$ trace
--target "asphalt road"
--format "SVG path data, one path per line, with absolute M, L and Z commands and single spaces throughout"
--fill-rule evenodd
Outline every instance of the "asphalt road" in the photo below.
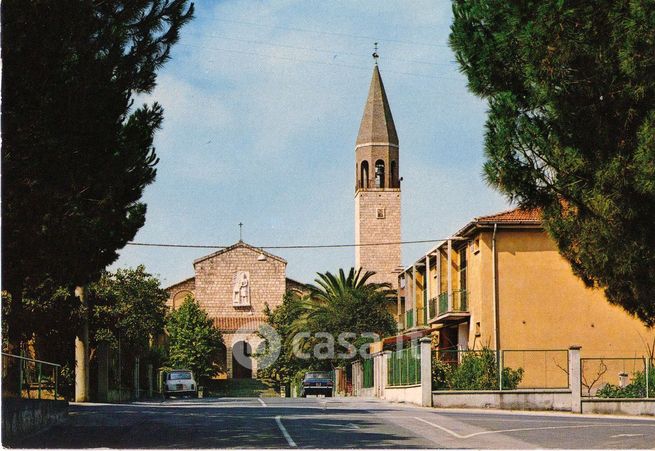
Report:
M 655 419 L 546 413 L 524 413 L 499 411 L 431 409 L 358 398 L 315 398 L 299 399 L 269 398 L 223 398 L 219 399 L 170 399 L 163 402 L 147 402 L 127 404 L 75 404 L 71 406 L 68 421 L 13 445 L 18 447 L 35 448 L 274 448 L 490 448 L 498 449 L 563 448 L 655 448 Z

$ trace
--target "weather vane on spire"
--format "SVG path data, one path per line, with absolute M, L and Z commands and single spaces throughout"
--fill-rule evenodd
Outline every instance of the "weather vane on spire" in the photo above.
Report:
M 378 44 L 376 41 L 374 44 L 374 51 L 372 55 L 374 59 L 376 66 L 377 64 L 377 59 L 379 58 L 378 49 Z

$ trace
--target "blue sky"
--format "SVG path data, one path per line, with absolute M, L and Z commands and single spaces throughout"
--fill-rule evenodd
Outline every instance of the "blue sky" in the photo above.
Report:
M 267 1 L 235 0 L 230 1 L 196 1 L 196 18 L 182 30 L 181 41 L 172 49 L 172 58 L 159 73 L 156 91 L 139 101 L 158 101 L 165 108 L 165 121 L 154 142 L 160 159 L 156 181 L 147 188 L 143 200 L 148 204 L 147 222 L 134 239 L 138 242 L 229 245 L 239 240 L 239 222 L 243 222 L 243 240 L 256 246 L 323 244 L 345 244 L 354 243 L 354 146 L 373 69 L 373 42 L 379 42 L 380 67 L 400 141 L 400 175 L 404 178 L 402 189 L 402 240 L 438 239 L 448 236 L 474 217 L 509 208 L 502 196 L 487 186 L 482 177 L 484 124 L 487 104 L 469 93 L 447 42 L 452 15 L 449 0 L 322 1 L 294 0 Z M 193 275 L 192 261 L 212 250 L 126 247 L 112 269 L 142 264 L 166 286 Z M 354 266 L 354 248 L 270 251 L 288 260 L 287 276 L 311 283 L 316 273 Z M 427 251 L 431 244 L 403 245 L 403 265 L 408 265 Z

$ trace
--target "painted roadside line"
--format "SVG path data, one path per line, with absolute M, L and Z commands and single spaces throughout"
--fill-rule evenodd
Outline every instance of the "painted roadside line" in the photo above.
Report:
M 290 447 L 297 447 L 296 443 L 294 441 L 282 423 L 280 414 L 279 415 L 275 417 L 276 422 L 278 426 Z
M 482 435 L 497 434 L 512 432 L 514 432 L 544 430 L 565 429 L 575 429 L 597 427 L 605 426 L 598 424 L 580 425 L 558 426 L 535 427 L 525 428 L 520 428 L 500 430 L 483 431 L 465 435 L 461 435 L 449 429 L 442 426 L 418 417 L 413 417 L 416 419 L 445 432 L 456 438 L 462 439 L 466 439 Z
M 265 403 L 261 397 L 260 397 L 258 398 L 257 398 L 259 402 L 260 402 L 263 407 L 268 407 L 266 403 Z

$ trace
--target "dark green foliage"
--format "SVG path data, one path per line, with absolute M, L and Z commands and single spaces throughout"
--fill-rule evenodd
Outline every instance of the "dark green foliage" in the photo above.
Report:
M 12 296 L 9 333 L 11 341 L 16 343 L 26 337 L 27 317 L 23 311 L 22 296 L 47 281 L 54 287 L 66 287 L 72 295 L 73 287 L 97 280 L 102 270 L 117 258 L 117 251 L 133 238 L 145 220 L 146 205 L 139 201 L 145 187 L 154 180 L 157 159 L 153 145 L 154 134 L 162 122 L 162 108 L 157 104 L 132 107 L 135 95 L 149 92 L 155 87 L 156 72 L 169 58 L 170 46 L 178 40 L 180 28 L 191 19 L 194 7 L 185 0 L 90 1 L 8 0 L 2 2 L 2 54 L 3 66 L 2 89 L 2 285 Z
M 449 389 L 449 379 L 452 372 L 453 368 L 452 364 L 444 362 L 434 356 L 433 355 L 432 364 L 432 390 L 444 390 Z
M 292 333 L 291 326 L 294 320 L 300 316 L 301 312 L 301 304 L 299 296 L 291 292 L 287 292 L 284 297 L 282 304 L 278 306 L 275 310 L 271 310 L 266 304 L 264 313 L 267 318 L 267 322 L 276 332 L 280 336 L 282 349 L 276 361 L 271 365 L 265 368 L 258 368 L 258 378 L 270 381 L 278 391 L 282 385 L 290 383 L 294 375 L 308 363 L 296 358 L 290 351 L 288 347 L 292 337 Z M 270 349 L 262 350 L 256 354 L 256 358 L 261 362 L 272 350 Z
M 603 287 L 610 302 L 620 305 L 651 327 L 655 323 L 655 159 L 655 4 L 652 0 L 600 2 L 567 1 L 455 0 L 453 4 L 454 19 L 450 41 L 461 69 L 468 78 L 470 90 L 489 101 L 485 143 L 487 159 L 484 169 L 488 182 L 522 206 L 542 208 L 545 227 L 577 274 L 587 285 Z
M 499 390 L 499 383 L 498 366 L 494 350 L 486 348 L 479 351 L 464 352 L 459 364 L 445 363 L 436 358 L 432 362 L 432 385 L 434 390 Z M 520 368 L 514 370 L 505 366 L 502 370 L 503 390 L 509 390 L 516 389 L 522 379 L 524 370 Z
M 92 345 L 102 342 L 115 346 L 120 338 L 122 351 L 135 356 L 143 355 L 150 350 L 150 340 L 163 333 L 166 311 L 167 292 L 160 287 L 160 280 L 146 272 L 145 266 L 141 265 L 134 269 L 119 269 L 114 273 L 104 272 L 99 281 L 89 285 L 87 292 L 87 299 L 90 309 L 90 337 Z
M 169 366 L 175 368 L 192 370 L 197 379 L 203 376 L 212 376 L 219 370 L 214 365 L 215 358 L 219 350 L 223 345 L 223 339 L 221 333 L 214 325 L 212 320 L 193 298 L 187 297 L 180 307 L 169 314 L 166 321 L 166 329 L 169 339 Z
M 621 387 L 611 384 L 607 384 L 597 391 L 596 396 L 603 398 L 646 398 L 646 375 L 645 371 L 639 371 L 634 373 L 631 381 L 626 387 Z M 649 370 L 649 378 L 648 383 L 649 387 L 649 398 L 655 397 L 655 369 L 652 365 Z
M 310 332 L 313 338 L 304 341 L 304 349 L 309 352 L 318 344 L 325 341 L 321 338 L 315 338 L 315 334 L 323 332 L 332 335 L 335 339 L 335 354 L 347 353 L 348 349 L 337 341 L 339 334 L 346 332 L 354 333 L 357 337 L 347 340 L 359 350 L 361 346 L 373 341 L 372 337 L 361 336 L 364 334 L 376 334 L 379 338 L 395 334 L 397 327 L 396 322 L 388 310 L 389 305 L 396 302 L 395 292 L 387 285 L 368 281 L 375 273 L 371 271 L 363 273 L 361 269 L 357 271 L 351 268 L 348 275 L 341 268 L 336 276 L 329 272 L 323 274 L 319 273 L 315 281 L 317 285 L 308 285 L 309 294 L 301 299 L 301 314 L 292 324 L 293 333 Z M 330 361 L 332 367 L 343 366 L 353 358 L 335 358 Z

